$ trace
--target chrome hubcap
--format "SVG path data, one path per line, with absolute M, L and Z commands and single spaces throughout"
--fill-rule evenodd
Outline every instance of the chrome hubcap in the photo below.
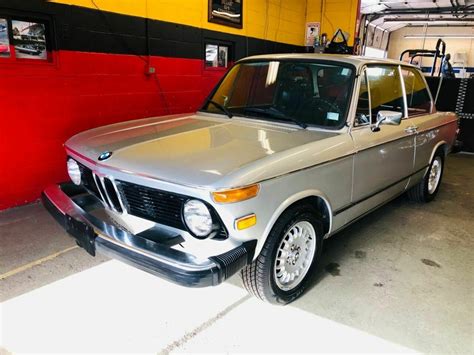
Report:
M 441 175 L 442 166 L 442 162 L 440 157 L 436 157 L 433 162 L 431 168 L 429 172 L 428 183 L 428 193 L 432 195 L 435 191 L 439 183 Z
M 276 284 L 281 290 L 288 291 L 299 285 L 306 275 L 312 263 L 315 254 L 316 246 L 316 236 L 314 228 L 311 223 L 305 221 L 301 221 L 294 224 L 285 235 L 281 242 L 277 251 L 274 268 L 274 276 Z

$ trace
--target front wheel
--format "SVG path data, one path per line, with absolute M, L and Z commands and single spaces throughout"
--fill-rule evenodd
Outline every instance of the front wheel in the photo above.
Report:
M 417 202 L 429 202 L 433 200 L 437 194 L 440 186 L 443 172 L 444 168 L 444 155 L 442 151 L 438 150 L 435 154 L 427 172 L 422 180 L 408 191 L 408 195 L 411 200 Z
M 323 237 L 322 225 L 318 218 L 317 212 L 311 205 L 303 205 L 293 207 L 284 212 L 275 224 L 270 233 L 261 252 L 255 261 L 240 272 L 245 287 L 249 293 L 263 300 L 273 304 L 286 304 L 298 298 L 304 291 L 320 257 Z

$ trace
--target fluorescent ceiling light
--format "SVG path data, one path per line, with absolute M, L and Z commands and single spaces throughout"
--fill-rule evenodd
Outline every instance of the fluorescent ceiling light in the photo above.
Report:
M 425 39 L 423 38 L 432 39 L 442 38 L 459 39 L 474 39 L 474 35 L 470 34 L 450 35 L 437 35 L 432 34 L 428 35 L 405 35 L 404 38 L 409 39 Z
M 394 19 L 389 18 L 382 21 L 385 23 L 392 23 L 415 24 L 426 24 L 433 25 L 441 23 L 452 24 L 457 24 L 461 23 L 465 24 L 470 25 L 472 26 L 472 22 L 470 17 L 468 21 L 464 21 L 461 19 L 433 18 L 429 20 L 425 19 L 417 18 Z

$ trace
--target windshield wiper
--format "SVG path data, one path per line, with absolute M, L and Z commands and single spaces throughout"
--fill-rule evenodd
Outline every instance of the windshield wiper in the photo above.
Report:
M 214 101 L 210 99 L 206 102 L 205 106 L 209 104 L 213 104 L 216 107 L 222 111 L 230 118 L 234 117 L 233 116 L 233 114 L 226 108 L 222 105 L 217 102 Z
M 290 121 L 296 124 L 304 129 L 305 129 L 309 126 L 304 122 L 302 122 L 292 117 L 288 116 L 274 108 L 273 107 L 266 109 L 255 107 L 246 107 L 245 110 L 247 112 L 261 113 L 270 118 L 272 118 L 285 121 Z
M 291 117 L 285 116 L 281 120 L 290 121 L 300 126 L 301 128 L 305 129 L 309 126 L 307 124 L 301 121 L 295 119 Z

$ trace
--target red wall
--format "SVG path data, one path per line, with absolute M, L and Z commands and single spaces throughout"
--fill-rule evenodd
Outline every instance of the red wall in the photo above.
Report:
M 53 53 L 53 62 L 0 63 L 0 210 L 37 200 L 46 185 L 66 180 L 65 155 L 62 145 L 70 136 L 87 129 L 116 122 L 146 117 L 195 111 L 223 74 L 223 70 L 205 69 L 203 60 L 160 57 L 141 57 L 134 55 L 108 54 L 76 52 L 62 50 Z M 156 75 L 145 75 L 148 59 L 151 66 L 156 68 Z

